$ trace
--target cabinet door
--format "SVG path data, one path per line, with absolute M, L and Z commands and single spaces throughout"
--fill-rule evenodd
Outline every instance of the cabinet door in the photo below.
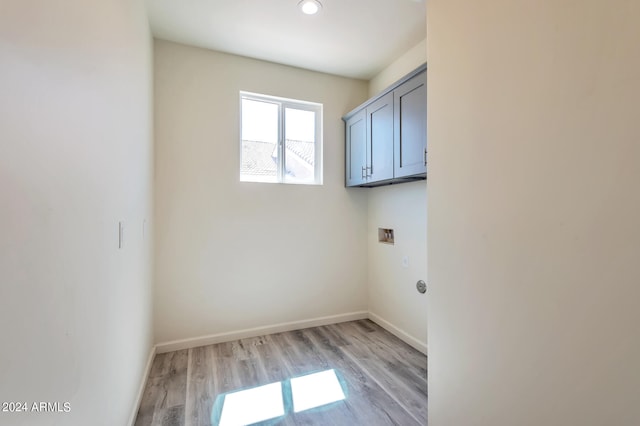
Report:
M 346 186 L 355 186 L 363 184 L 366 179 L 367 153 L 366 120 L 365 110 L 362 110 L 348 119 L 345 124 L 346 132 Z
M 368 142 L 367 165 L 366 173 L 368 182 L 373 182 L 391 179 L 394 177 L 394 160 L 393 162 L 394 151 L 393 147 L 394 137 L 393 94 L 389 93 L 376 101 L 367 107 L 367 138 Z
M 412 78 L 397 88 L 394 92 L 395 138 L 394 159 L 394 177 L 404 177 L 426 173 L 426 151 L 427 147 L 426 132 L 426 96 L 427 92 L 426 83 L 426 71 Z

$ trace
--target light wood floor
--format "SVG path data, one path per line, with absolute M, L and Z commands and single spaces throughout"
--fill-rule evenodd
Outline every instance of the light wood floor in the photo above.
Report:
M 427 424 L 427 360 L 425 356 L 369 320 L 362 320 L 240 340 L 156 355 L 152 366 L 135 425 L 192 426 L 211 425 L 212 411 L 217 395 L 267 384 L 327 369 L 336 369 L 348 391 L 345 400 L 297 414 L 288 409 L 286 416 L 260 424 L 305 425 L 396 425 L 407 426 Z

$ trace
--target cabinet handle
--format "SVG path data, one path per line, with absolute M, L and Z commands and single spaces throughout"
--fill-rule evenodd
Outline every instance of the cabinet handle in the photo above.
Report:
M 362 166 L 361 177 L 362 179 L 366 179 L 367 175 L 366 174 L 366 167 L 364 166 Z
M 424 152 L 424 164 L 426 167 L 427 163 L 427 150 L 425 147 Z
M 368 172 L 367 176 L 372 176 L 373 172 L 373 166 L 368 167 L 366 168 L 369 170 L 369 174 Z

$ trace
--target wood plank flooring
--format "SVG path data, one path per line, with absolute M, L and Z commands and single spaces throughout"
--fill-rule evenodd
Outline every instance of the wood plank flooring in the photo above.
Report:
M 356 321 L 269 335 L 160 354 L 154 359 L 136 421 L 135 426 L 208 426 L 212 424 L 212 410 L 218 396 L 230 392 L 281 381 L 323 370 L 335 369 L 346 387 L 346 399 L 326 406 L 296 413 L 289 409 L 285 416 L 258 424 L 281 425 L 396 425 L 407 426 L 427 424 L 427 360 L 425 356 L 369 320 Z

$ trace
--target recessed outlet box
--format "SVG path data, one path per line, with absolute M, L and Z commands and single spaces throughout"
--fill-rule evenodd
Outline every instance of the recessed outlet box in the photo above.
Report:
M 378 228 L 378 240 L 380 243 L 393 244 L 394 244 L 394 230 L 389 228 Z

